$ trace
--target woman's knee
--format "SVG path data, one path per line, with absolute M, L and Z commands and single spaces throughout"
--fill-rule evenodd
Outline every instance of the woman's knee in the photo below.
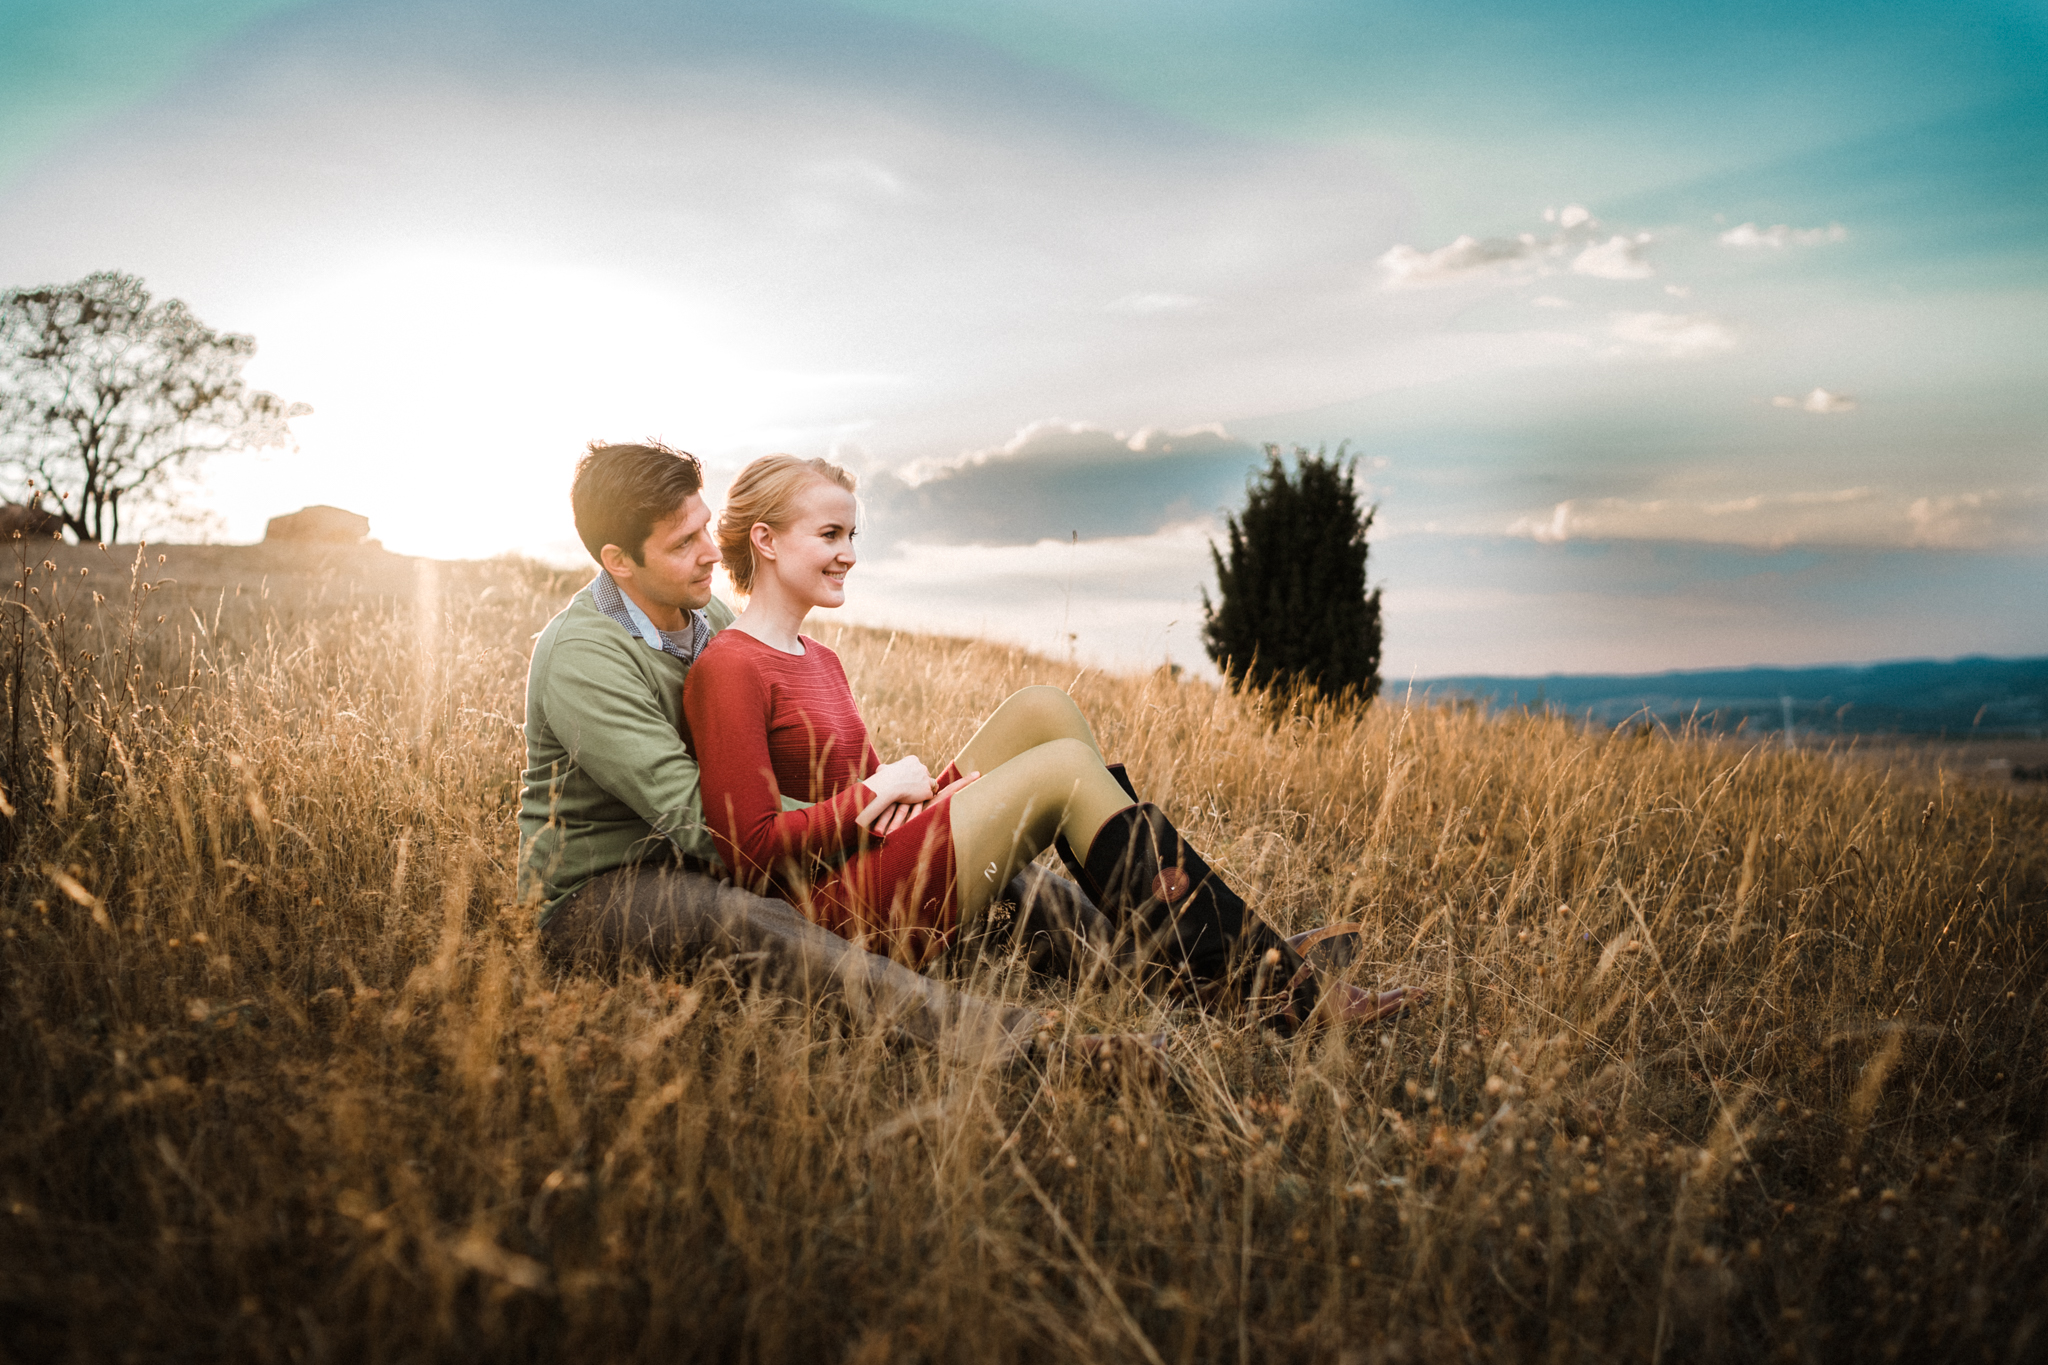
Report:
M 1100 756 L 1090 744 L 1078 738 L 1061 737 L 1048 740 L 1035 746 L 1027 753 L 1033 767 L 1044 772 L 1046 782 L 1063 786 L 1104 771 Z
M 1034 806 L 1061 807 L 1079 784 L 1088 782 L 1093 775 L 1107 776 L 1099 757 L 1088 743 L 1067 736 L 1037 743 L 983 776 L 983 782 L 971 785 L 961 794 L 963 798 L 981 788 L 991 797 L 1001 792 L 1003 799 L 1021 799 Z
M 1065 691 L 1051 685 L 1039 684 L 1020 689 L 1005 700 L 1001 709 L 1009 713 L 1019 725 L 1046 741 L 1062 738 L 1083 739 L 1090 734 L 1088 725 L 1078 707 Z

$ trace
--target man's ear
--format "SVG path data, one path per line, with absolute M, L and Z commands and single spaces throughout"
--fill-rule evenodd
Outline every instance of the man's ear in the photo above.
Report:
M 773 561 L 776 557 L 773 530 L 767 524 L 758 522 L 750 528 L 750 542 L 757 559 Z
M 601 566 L 615 579 L 630 577 L 635 567 L 631 557 L 617 545 L 608 543 L 601 547 L 599 558 Z

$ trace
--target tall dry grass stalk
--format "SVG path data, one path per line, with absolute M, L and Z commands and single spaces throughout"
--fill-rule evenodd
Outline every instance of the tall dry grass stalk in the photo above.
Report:
M 2043 991 L 2048 828 L 2041 806 L 1794 755 L 1436 707 L 1285 715 L 1167 675 L 1110 678 L 986 644 L 822 628 L 844 657 L 882 751 L 945 760 L 1004 694 L 1031 681 L 1072 686 L 1112 757 L 1285 929 L 1354 916 L 1367 925 L 1357 979 L 1425 982 L 1437 1002 L 1394 1027 L 1278 1040 L 1143 997 L 1114 979 L 1052 989 L 1004 959 L 952 964 L 980 989 L 1061 1006 L 1074 1026 L 1172 1028 L 1175 1077 L 1165 1088 L 1115 1085 L 1057 1065 L 988 1072 L 761 993 L 745 961 L 603 979 L 550 973 L 511 894 L 520 693 L 529 638 L 577 583 L 520 563 L 411 567 L 385 557 L 177 551 L 178 564 L 34 550 L 0 620 L 6 894 L 0 905 L 0 1351 L 20 1359 L 1288 1360 L 2039 1358 L 2045 1350 Z

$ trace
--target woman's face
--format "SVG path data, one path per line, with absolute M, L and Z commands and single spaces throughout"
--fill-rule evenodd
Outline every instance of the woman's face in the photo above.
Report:
M 777 530 L 756 524 L 754 532 L 757 555 L 757 578 L 772 578 L 793 600 L 815 608 L 835 608 L 845 601 L 845 576 L 856 560 L 854 546 L 856 506 L 853 494 L 822 478 L 810 484 L 796 499 L 796 510 L 785 529 Z

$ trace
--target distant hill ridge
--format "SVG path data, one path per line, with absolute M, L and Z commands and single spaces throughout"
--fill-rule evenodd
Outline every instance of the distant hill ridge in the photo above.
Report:
M 1905 661 L 1856 666 L 1703 670 L 1641 675 L 1456 676 L 1418 680 L 1415 690 L 1439 697 L 1464 696 L 1493 709 L 1542 709 L 1618 725 L 1636 716 L 1675 725 L 1693 717 L 1715 731 L 1793 729 L 1806 734 L 2048 735 L 2048 657 L 2009 659 L 1967 657 L 1951 661 Z

